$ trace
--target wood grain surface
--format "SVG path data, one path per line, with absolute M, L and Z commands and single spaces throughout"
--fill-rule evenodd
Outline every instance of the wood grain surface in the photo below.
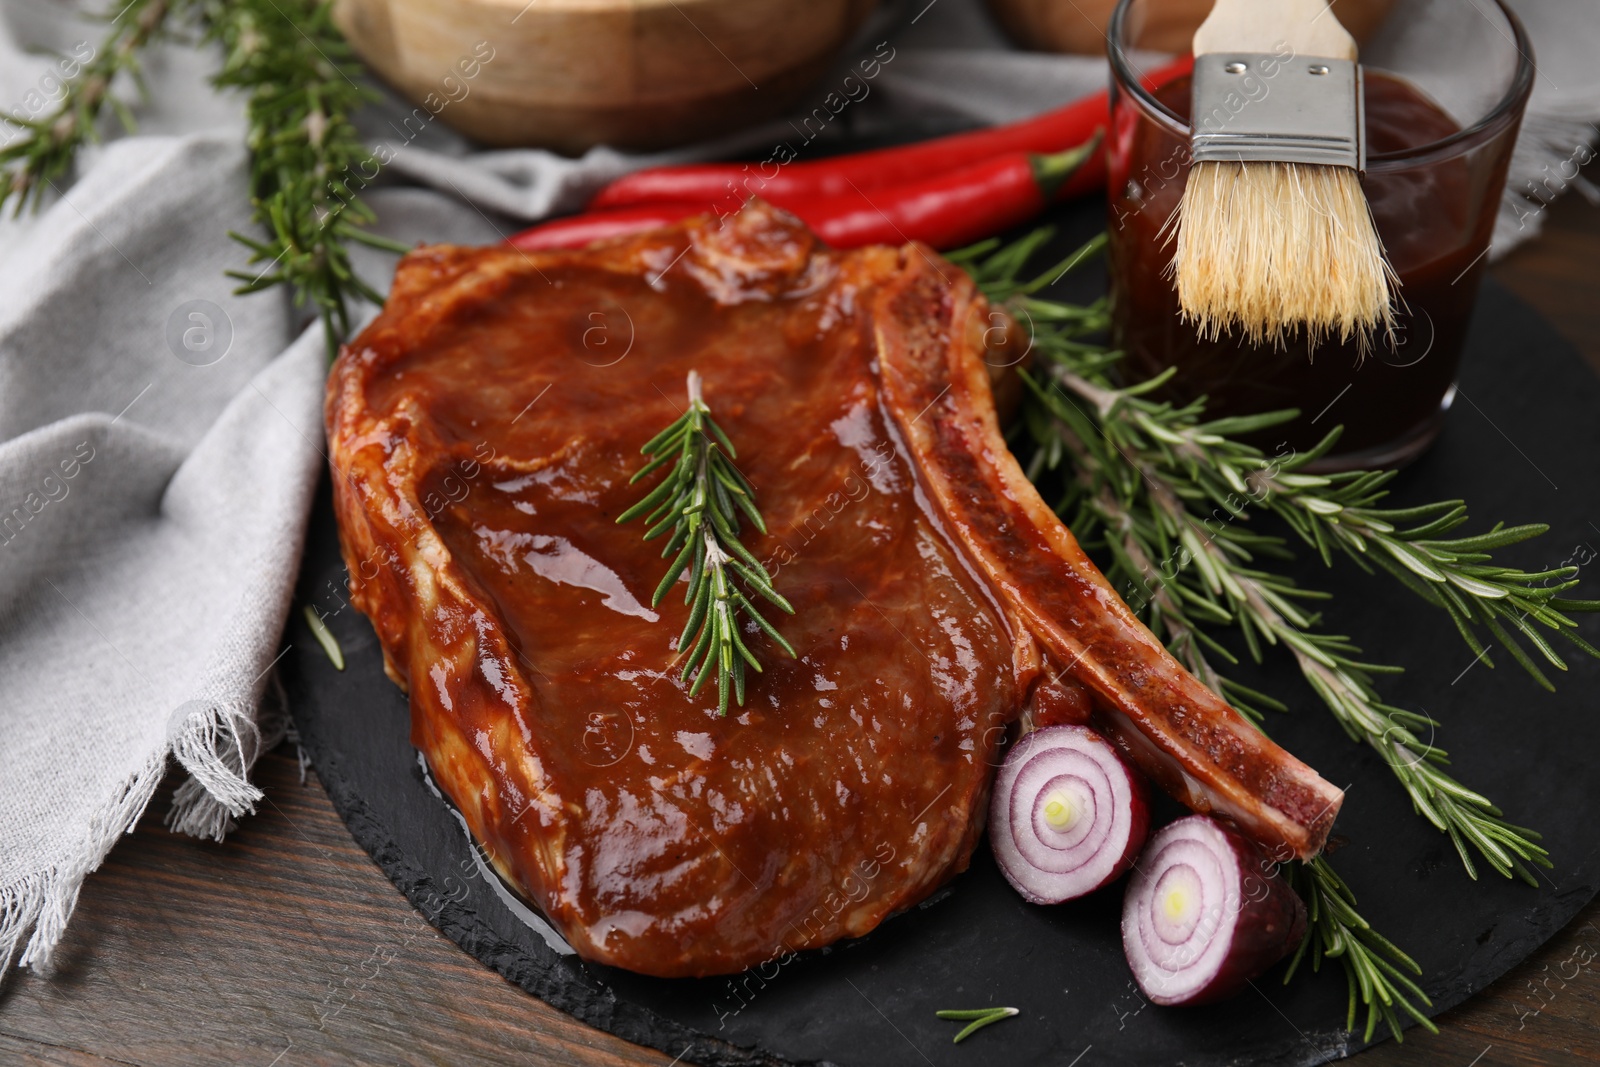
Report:
M 672 147 L 727 133 L 785 112 L 820 78 L 877 0 L 412 0 L 336 0 L 333 17 L 358 55 L 392 87 L 442 122 L 494 147 L 540 146 L 575 155 L 599 144 L 642 150 Z
M 289 1067 L 324 1064 L 668 1065 L 672 1058 L 585 1027 L 503 981 L 430 928 L 351 839 L 312 772 L 302 782 L 292 746 L 264 758 L 256 775 L 268 798 L 223 844 L 170 835 L 160 824 L 170 799 L 170 785 L 157 796 L 140 825 L 87 881 L 52 978 L 15 972 L 0 993 L 0 1063 L 93 1067 L 110 1063 L 157 1067 L 224 1064 Z M 1403 1045 L 1388 1042 L 1349 1061 L 1358 1067 L 1481 1067 L 1600 1063 L 1600 904 L 1592 904 L 1552 941 L 1485 991 L 1440 1018 L 1438 1036 L 1413 1030 Z M 1547 209 L 1545 237 L 1508 256 L 1493 273 L 1553 322 L 1600 372 L 1600 211 L 1571 195 Z

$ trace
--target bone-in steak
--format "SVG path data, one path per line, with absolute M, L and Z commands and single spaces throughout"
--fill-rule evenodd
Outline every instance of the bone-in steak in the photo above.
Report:
M 1306 856 L 1321 847 L 1340 793 L 1265 739 L 1183 671 L 1132 616 L 1022 476 L 999 437 L 982 354 L 987 309 L 962 271 L 917 246 L 837 252 L 821 247 L 794 219 L 756 203 L 723 225 L 705 219 L 574 253 L 427 246 L 402 260 L 386 311 L 340 354 L 330 384 L 327 413 L 337 513 L 356 604 L 374 621 L 390 676 L 410 692 L 412 739 L 493 859 L 585 957 L 664 977 L 732 972 L 785 953 L 864 933 L 963 869 L 977 840 L 1003 730 L 1037 694 L 1079 684 L 1092 692 L 1098 720 L 1151 775 L 1194 808 L 1219 808 L 1259 838 Z M 716 417 L 732 438 L 771 532 L 743 534 L 797 614 L 772 616 L 799 655 L 792 660 L 753 634 L 764 672 L 750 675 L 746 705 L 718 718 L 714 683 L 690 699 L 669 646 L 686 621 L 681 591 L 649 605 L 665 563 L 637 526 L 613 521 L 645 491 L 627 483 L 642 444 L 681 413 L 689 370 L 699 370 Z

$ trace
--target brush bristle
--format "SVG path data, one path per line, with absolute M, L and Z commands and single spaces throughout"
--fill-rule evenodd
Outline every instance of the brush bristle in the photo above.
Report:
M 1393 339 L 1392 291 L 1399 283 L 1386 258 L 1355 170 L 1344 167 L 1295 164 L 1200 162 L 1192 166 L 1177 214 L 1176 251 L 1173 268 L 1182 316 L 1210 341 L 1230 331 L 1252 343 L 1280 346 L 1301 329 L 1312 347 L 1331 336 L 1343 342 L 1355 337 L 1364 353 L 1377 333 Z

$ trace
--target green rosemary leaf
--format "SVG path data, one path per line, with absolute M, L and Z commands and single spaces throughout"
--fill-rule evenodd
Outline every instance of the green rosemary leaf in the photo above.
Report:
M 795 651 L 787 640 L 760 614 L 752 611 L 750 616 L 760 629 L 764 632 L 792 657 L 796 656 Z
M 737 453 L 731 442 L 723 431 L 713 420 L 707 419 L 704 424 L 704 429 L 710 432 L 725 452 L 729 459 L 737 459 Z M 734 472 L 742 483 L 743 477 L 735 472 Z
M 766 568 L 739 539 L 742 514 L 761 534 L 766 532 L 747 479 L 731 464 L 736 452 L 728 436 L 715 422 L 703 397 L 700 374 L 691 371 L 688 376 L 689 410 L 641 448 L 649 460 L 629 483 L 666 468 L 667 474 L 655 488 L 616 519 L 623 524 L 649 512 L 646 541 L 671 530 L 667 554 L 676 553 L 651 600 L 656 606 L 687 570 L 685 601 L 690 610 L 676 647 L 684 661 L 680 679 L 691 682 L 689 694 L 696 697 L 714 672 L 718 681 L 718 714 L 726 715 L 730 695 L 739 706 L 744 705 L 746 668 L 763 669 L 740 629 L 747 619 L 792 657 L 797 654 L 734 583 L 736 576 L 751 590 L 786 613 L 794 614 L 793 606 L 774 589 Z
M 732 639 L 732 646 L 749 665 L 758 672 L 762 671 L 760 665 L 745 644 L 738 628 L 735 627 L 728 631 Z M 738 700 L 742 706 L 742 695 Z
M 996 1007 L 995 1008 L 964 1010 L 940 1010 L 935 1013 L 938 1018 L 950 1021 L 970 1021 L 953 1037 L 953 1043 L 958 1043 L 977 1031 L 996 1022 L 1019 1015 L 1019 1009 L 1011 1007 Z
M 1400 668 L 1366 661 L 1349 638 L 1320 632 L 1318 617 L 1296 605 L 1315 593 L 1250 561 L 1289 556 L 1284 542 L 1246 529 L 1250 517 L 1272 513 L 1330 567 L 1336 556 L 1388 576 L 1446 614 L 1473 653 L 1489 665 L 1485 635 L 1504 646 L 1537 682 L 1550 684 L 1520 641 L 1530 643 L 1550 666 L 1562 665 L 1549 634 L 1565 636 L 1586 654 L 1598 653 L 1576 633 L 1572 613 L 1600 610 L 1600 602 L 1562 598 L 1572 570 L 1529 572 L 1495 564 L 1489 554 L 1545 532 L 1542 524 L 1498 525 L 1482 535 L 1449 538 L 1469 517 L 1462 501 L 1441 501 L 1401 509 L 1381 506 L 1394 472 L 1305 473 L 1305 467 L 1334 447 L 1342 431 L 1335 427 L 1310 451 L 1276 458 L 1238 440 L 1237 435 L 1288 420 L 1290 412 L 1206 421 L 1203 402 L 1178 405 L 1159 399 L 1148 383 L 1120 387 L 1111 376 L 1119 354 L 1086 339 L 1109 325 L 1104 301 L 1079 308 L 1034 296 L 1061 272 L 1060 263 L 1030 281 L 1018 278 L 1043 239 L 1038 233 L 1020 243 L 957 256 L 990 300 L 1033 328 L 1034 367 L 1023 372 L 1024 407 L 1014 444 L 1031 476 L 1062 479 L 1061 513 L 1087 547 L 1107 552 L 1106 576 L 1117 589 L 1139 591 L 1129 602 L 1189 670 L 1259 724 L 1263 709 L 1277 706 L 1217 670 L 1235 660 L 1207 631 L 1223 624 L 1236 628 L 1253 660 L 1276 646 L 1294 658 L 1303 679 L 1352 739 L 1368 745 L 1393 773 L 1417 812 L 1449 838 L 1474 878 L 1474 852 L 1502 875 L 1532 881 L 1527 865 L 1549 863 L 1536 834 L 1505 821 L 1496 805 L 1446 774 L 1447 754 L 1436 743 L 1433 719 L 1383 703 L 1371 680 Z M 1306 867 L 1300 885 L 1314 921 L 1293 962 L 1340 958 L 1351 990 L 1350 1025 L 1365 1004 L 1367 1034 L 1381 1021 L 1398 1034 L 1401 1014 L 1424 1020 L 1421 989 L 1402 974 L 1416 965 L 1361 921 L 1348 890 L 1321 858 Z
M 1367 1006 L 1364 1040 L 1370 1040 L 1379 1020 L 1387 1024 L 1397 1041 L 1404 1041 L 1396 1006 L 1432 1032 L 1437 1032 L 1436 1026 L 1412 1001 L 1431 1007 L 1431 1001 L 1411 976 L 1422 974 L 1418 964 L 1386 938 L 1376 932 L 1355 910 L 1355 897 L 1324 857 L 1289 865 L 1286 873 L 1294 889 L 1307 904 L 1308 924 L 1306 935 L 1290 962 L 1283 981 L 1290 983 L 1311 947 L 1312 969 L 1317 970 L 1324 958 L 1338 958 L 1344 964 L 1350 990 L 1347 1029 L 1354 1028 L 1359 1003 Z
M 690 565 L 693 552 L 695 546 L 686 543 L 680 552 L 674 559 L 652 596 L 652 607 L 658 606 L 668 590 L 675 584 L 686 568 Z
M 336 638 L 328 628 L 319 613 L 310 605 L 304 605 L 303 610 L 304 618 L 314 637 L 336 669 L 342 672 L 345 668 L 345 662 L 341 647 Z
M 710 607 L 712 596 L 710 585 L 704 582 L 697 586 L 691 583 L 694 593 L 690 612 L 678 641 L 679 649 L 687 647 L 690 639 L 700 631 Z
M 1250 416 L 1240 416 L 1216 419 L 1200 424 L 1196 427 L 1197 431 L 1210 435 L 1225 437 L 1240 436 L 1293 421 L 1299 417 L 1300 410 L 1292 408 Z M 1177 368 L 1168 368 L 1173 372 Z
M 1600 658 L 1600 650 L 1591 644 L 1571 629 L 1565 628 L 1557 631 L 1558 635 L 1572 643 L 1586 654 Z M 1557 604 L 1552 600 L 1552 606 L 1562 607 L 1566 610 L 1600 610 L 1593 608 L 1576 609 Z M 1579 603 L 1594 603 L 1592 602 L 1575 602 Z
M 663 482 L 638 502 L 628 509 L 618 518 L 617 522 L 626 522 L 636 517 L 653 511 L 675 491 L 675 486 L 670 479 Z M 653 462 L 645 468 L 649 473 L 661 465 Z M 636 476 L 630 482 L 638 480 Z

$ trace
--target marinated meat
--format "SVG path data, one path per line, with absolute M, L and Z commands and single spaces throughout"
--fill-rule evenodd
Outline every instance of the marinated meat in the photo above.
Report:
M 1086 707 L 1162 785 L 1198 810 L 1218 809 L 1263 841 L 1307 856 L 1321 847 L 1341 794 L 1263 737 L 1183 671 L 1127 610 L 1021 475 L 999 435 L 983 356 L 987 308 L 963 273 L 920 246 L 829 251 L 785 214 L 756 203 L 721 225 L 707 218 L 572 253 L 438 246 L 418 249 L 401 262 L 386 310 L 340 354 L 330 381 L 327 415 L 337 514 L 355 602 L 374 622 L 390 676 L 410 693 L 411 738 L 492 859 L 586 958 L 661 976 L 720 974 L 868 931 L 965 868 L 980 832 L 999 743 L 1036 690 L 1051 712 Z M 689 370 L 699 370 L 714 416 L 734 440 L 770 532 L 743 534 L 797 614 L 774 617 L 799 656 L 791 660 L 751 634 L 764 671 L 750 675 L 745 705 L 719 718 L 714 683 L 690 699 L 670 646 L 686 620 L 681 594 L 649 604 L 665 563 L 637 526 L 613 521 L 646 490 L 627 483 L 642 444 L 681 413 Z

